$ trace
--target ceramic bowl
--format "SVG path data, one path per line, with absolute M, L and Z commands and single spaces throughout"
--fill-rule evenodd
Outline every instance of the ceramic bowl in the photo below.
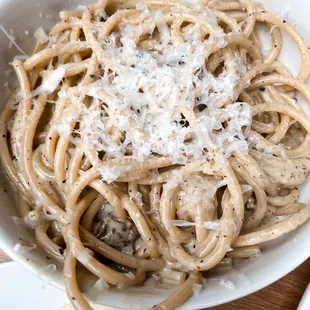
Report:
M 307 223 L 295 231 L 275 241 L 267 243 L 262 246 L 262 253 L 258 258 L 245 260 L 226 270 L 211 273 L 208 280 L 198 298 L 193 297 L 184 304 L 180 309 L 200 309 L 225 303 L 246 296 L 271 284 L 293 270 L 310 256 L 309 238 L 310 232 L 310 222 Z M 80 5 L 88 5 L 90 0 L 0 0 L 0 23 L 8 32 L 12 31 L 16 41 L 29 54 L 34 43 L 33 32 L 40 26 L 47 29 L 58 21 L 58 13 L 64 9 L 75 9 Z M 61 267 L 54 272 L 46 266 L 52 263 L 46 258 L 46 254 L 39 249 L 26 254 L 21 254 L 13 250 L 15 245 L 22 239 L 34 242 L 33 234 L 22 227 L 15 225 L 12 218 L 16 213 L 14 198 L 6 193 L 5 177 L 1 176 L 0 201 L 0 247 L 13 259 L 35 274 L 59 288 L 64 289 L 63 285 Z M 171 291 L 155 292 L 147 292 L 143 289 L 117 290 L 113 289 L 104 292 L 101 302 L 106 305 L 126 309 L 150 309 L 169 295 Z M 310 27 L 309 23 L 310 1 L 304 0 L 294 1 L 280 0 L 264 1 L 266 8 L 278 14 L 285 14 L 287 20 L 297 25 L 300 31 L 310 43 Z M 13 70 L 9 64 L 15 56 L 21 54 L 14 46 L 10 48 L 8 38 L 0 30 L 0 90 L 1 94 L 0 101 L 1 105 L 5 104 L 10 92 L 7 87 L 12 88 L 14 84 L 14 74 L 7 70 Z M 294 42 L 285 34 L 281 58 L 295 75 L 298 71 L 300 66 L 300 57 Z M 301 201 L 310 203 L 310 181 L 302 187 Z M 226 288 L 220 285 L 221 278 L 230 281 L 234 284 L 234 289 Z M 269 41 L 266 37 L 266 51 L 268 48 Z M 266 33 L 265 29 L 260 29 L 262 34 Z

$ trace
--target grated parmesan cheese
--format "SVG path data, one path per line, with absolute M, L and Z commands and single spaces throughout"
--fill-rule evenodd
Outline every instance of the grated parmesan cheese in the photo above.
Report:
M 103 295 L 105 291 L 109 290 L 109 284 L 103 279 L 98 279 L 96 282 L 87 289 L 87 293 L 91 299 L 95 300 L 95 301 Z
M 159 42 L 151 52 L 138 47 L 131 35 L 140 31 L 140 26 L 129 25 L 120 33 L 114 32 L 105 40 L 100 43 L 105 51 L 110 57 L 117 74 L 105 70 L 98 80 L 89 85 L 78 85 L 76 90 L 80 96 L 71 99 L 81 108 L 79 118 L 81 126 L 88 137 L 92 148 L 98 152 L 104 152 L 111 158 L 128 156 L 128 149 L 132 159 L 142 162 L 155 154 L 171 157 L 175 164 L 183 164 L 197 160 L 209 160 L 215 150 L 228 158 L 236 149 L 247 151 L 247 131 L 243 128 L 251 126 L 251 109 L 248 104 L 238 102 L 226 107 L 224 103 L 230 100 L 234 101 L 234 89 L 248 68 L 239 66 L 237 58 L 223 65 L 223 71 L 217 77 L 208 71 L 205 64 L 214 47 L 222 48 L 226 46 L 225 34 L 221 29 L 213 31 L 208 39 L 202 42 L 194 31 L 200 31 L 196 26 L 186 34 L 186 40 L 178 46 L 172 45 L 170 31 L 160 10 L 153 14 L 146 8 L 142 8 L 145 20 L 155 28 L 150 30 L 150 36 L 157 27 L 159 34 Z M 103 167 L 100 172 L 104 181 L 110 183 L 126 173 L 123 167 Z M 57 68 L 48 79 L 53 77 L 54 81 L 48 89 L 49 92 L 55 90 L 56 84 L 64 76 L 64 71 L 56 74 Z M 71 130 L 66 119 L 62 119 L 57 126 L 57 130 L 70 136 Z M 86 96 L 92 96 L 94 104 L 89 107 L 84 106 L 82 102 Z M 210 14 L 196 17 L 203 20 L 207 19 L 216 24 L 216 17 Z M 123 140 L 116 142 L 111 132 L 123 133 Z M 35 95 L 48 90 L 44 83 L 34 91 Z M 68 90 L 62 88 L 58 95 L 62 97 L 68 96 Z M 177 181 L 164 186 L 171 188 L 177 186 Z M 236 71 L 226 70 L 228 66 L 237 68 Z
M 212 230 L 220 230 L 220 221 L 218 220 L 214 220 L 216 221 L 208 221 L 203 223 L 203 227 Z M 175 226 L 180 227 L 191 227 L 196 226 L 196 223 L 194 222 L 190 222 L 183 220 L 172 220 L 172 224 Z
M 220 230 L 220 221 L 218 220 L 214 221 L 210 221 L 204 222 L 204 227 L 211 230 Z
M 200 1 L 198 0 L 184 0 L 182 1 L 186 4 L 196 5 L 200 3 Z
M 203 285 L 195 283 L 193 285 L 193 294 L 195 297 L 199 296 L 203 287 Z
M 143 206 L 143 202 L 142 195 L 139 191 L 137 192 L 136 192 L 134 196 L 130 199 L 133 199 L 136 204 L 139 208 L 142 208 Z
M 155 23 L 157 24 L 160 34 L 160 46 L 157 47 L 164 48 L 169 44 L 169 43 L 171 39 L 170 32 L 168 26 L 165 21 L 164 15 L 163 14 L 160 10 L 155 13 Z
M 128 171 L 128 167 L 124 166 L 104 166 L 100 168 L 100 172 L 103 180 L 110 184 L 111 183 L 121 176 L 125 175 Z
M 135 280 L 136 276 L 131 272 L 127 272 L 126 274 L 125 272 L 125 277 L 126 275 L 129 279 L 134 280 Z
M 230 245 L 226 245 L 226 249 L 228 253 L 229 252 L 233 251 L 233 247 L 232 249 Z
M 36 96 L 43 93 L 50 94 L 54 92 L 64 77 L 65 73 L 65 69 L 63 66 L 59 66 L 58 68 L 50 73 L 49 76 L 43 79 L 42 84 L 33 91 L 32 92 L 32 96 Z
M 173 180 L 174 181 L 171 181 L 163 185 L 163 189 L 166 191 L 167 190 L 173 189 L 177 187 L 178 187 L 178 182 L 177 182 Z
M 38 28 L 37 28 L 34 34 L 35 39 L 40 43 L 42 44 L 48 42 L 49 39 L 47 35 L 43 29 L 44 28 L 40 27 Z
M 235 290 L 235 284 L 233 282 L 226 279 L 221 279 L 219 283 L 221 286 L 227 289 L 231 290 Z
M 143 291 L 147 293 L 154 294 L 162 293 L 166 288 L 160 285 L 160 283 L 157 278 L 153 277 L 151 277 L 145 281 L 142 287 L 143 287 Z
M 87 6 L 83 5 L 78 5 L 77 8 L 77 10 L 83 11 L 87 9 Z
M 244 185 L 241 185 L 242 193 L 245 193 L 253 190 L 252 186 L 250 185 L 246 185 L 248 184 Z
M 172 224 L 178 227 L 190 227 L 195 226 L 197 225 L 193 222 L 190 222 L 182 220 L 174 220 L 173 219 Z
M 25 60 L 29 57 L 28 56 L 22 55 L 16 55 L 15 57 L 14 55 L 14 60 Z M 10 62 L 9 64 L 11 64 Z

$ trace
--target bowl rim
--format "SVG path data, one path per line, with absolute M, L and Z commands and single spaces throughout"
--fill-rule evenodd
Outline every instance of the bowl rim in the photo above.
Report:
M 254 293 L 274 283 L 288 274 L 295 269 L 310 257 L 310 247 L 300 248 L 297 255 L 291 255 L 287 254 L 287 257 L 290 258 L 290 262 L 281 268 L 274 268 L 271 274 L 266 276 L 264 281 L 260 281 L 252 283 L 250 285 L 239 287 L 234 292 L 233 296 L 229 296 L 224 294 L 215 301 L 210 301 L 206 298 L 201 298 L 195 303 L 190 302 L 185 305 L 184 309 L 202 309 L 207 307 L 211 307 L 224 304 L 241 298 Z M 25 258 L 22 254 L 15 251 L 11 243 L 6 239 L 5 232 L 0 229 L 0 248 L 13 260 L 25 268 L 38 278 L 52 285 L 58 289 L 65 291 L 64 285 L 61 281 L 57 281 L 46 272 L 41 270 L 39 264 L 32 260 L 28 261 Z M 114 306 L 110 302 L 106 302 L 108 306 Z M 310 225 L 310 220 L 303 225 Z M 118 295 L 122 295 L 121 290 Z
M 276 282 L 294 270 L 307 260 L 310 256 L 310 247 L 300 252 L 291 263 L 286 265 L 286 268 L 275 268 L 275 270 L 272 277 L 268 277 L 265 282 L 254 283 L 250 285 L 246 286 L 239 287 L 233 297 L 227 297 L 223 296 L 217 301 L 211 302 L 205 299 L 201 299 L 199 305 L 199 309 L 203 309 L 220 305 L 225 304 L 230 302 L 244 297 L 255 293 L 260 290 L 265 288 L 270 285 Z M 10 247 L 8 243 L 3 242 L 3 238 L 0 238 L 0 248 L 14 261 L 21 265 L 29 271 L 35 276 L 60 290 L 65 291 L 65 287 L 56 281 L 51 278 L 48 273 L 44 274 L 38 271 L 39 269 L 33 261 L 31 263 L 24 259 L 24 256 L 15 251 L 14 252 L 14 248 Z M 185 309 L 194 309 L 193 306 L 189 304 Z M 114 307 L 116 306 L 107 302 L 106 306 Z M 306 222 L 305 225 L 310 225 L 310 222 Z

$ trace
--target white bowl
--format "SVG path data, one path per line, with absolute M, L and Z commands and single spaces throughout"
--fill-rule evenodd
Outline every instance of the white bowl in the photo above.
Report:
M 180 309 L 199 309 L 217 305 L 248 295 L 276 281 L 294 269 L 310 256 L 309 238 L 310 232 L 310 221 L 297 230 L 277 240 L 263 245 L 263 254 L 254 259 L 246 260 L 230 269 L 219 273 L 213 273 L 198 298 L 192 298 Z M 8 32 L 12 28 L 17 42 L 26 52 L 30 52 L 34 44 L 33 33 L 37 27 L 42 26 L 47 29 L 58 20 L 58 12 L 64 9 L 73 9 L 82 4 L 87 5 L 91 0 L 55 0 L 51 1 L 45 0 L 0 0 L 0 22 Z M 26 257 L 14 251 L 14 247 L 20 238 L 34 242 L 33 235 L 25 229 L 15 225 L 11 218 L 16 212 L 13 199 L 3 190 L 5 182 L 3 181 L 0 190 L 0 246 L 10 257 L 24 266 L 32 272 L 63 290 L 62 274 L 60 268 L 52 274 L 46 266 L 51 263 L 42 250 L 37 249 Z M 163 300 L 171 292 L 156 293 L 152 294 L 137 290 L 129 290 L 123 291 L 111 290 L 103 293 L 103 300 L 104 304 L 125 309 L 148 309 Z M 287 13 L 287 20 L 297 24 L 304 37 L 310 42 L 310 29 L 308 17 L 310 10 L 310 1 L 304 0 L 295 1 L 281 0 L 265 1 L 267 8 L 278 14 Z M 12 70 L 9 64 L 13 57 L 20 54 L 15 47 L 9 48 L 9 41 L 0 31 L 1 57 L 0 84 L 1 98 L 1 105 L 5 104 L 8 97 L 8 91 L 3 85 L 13 79 L 14 73 L 8 79 L 6 70 Z M 281 58 L 289 66 L 293 73 L 297 73 L 300 65 L 300 57 L 297 49 L 291 40 L 285 35 L 285 47 L 282 52 Z M 302 189 L 301 201 L 310 203 L 310 181 Z M 220 279 L 227 279 L 235 284 L 236 289 L 232 290 L 222 287 L 219 283 Z M 292 3 L 288 11 L 285 5 Z

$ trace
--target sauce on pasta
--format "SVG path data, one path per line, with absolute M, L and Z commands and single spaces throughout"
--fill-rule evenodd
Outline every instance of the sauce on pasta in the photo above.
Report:
M 63 269 L 64 281 L 69 298 L 76 309 L 88 310 L 92 308 L 81 292 L 76 274 L 77 264 L 81 264 L 106 285 L 120 287 L 141 285 L 151 277 L 163 284 L 178 285 L 176 292 L 153 309 L 174 309 L 186 301 L 202 283 L 207 271 L 218 266 L 231 264 L 235 258 L 248 258 L 260 254 L 260 245 L 292 231 L 307 221 L 310 216 L 309 206 L 299 202 L 299 186 L 307 180 L 310 172 L 310 122 L 294 96 L 297 90 L 310 102 L 310 91 L 305 83 L 310 71 L 308 46 L 294 26 L 280 17 L 276 17 L 251 0 L 226 1 L 128 0 L 101 0 L 82 11 L 64 11 L 60 13 L 61 20 L 46 34 L 41 27 L 36 32 L 37 43 L 34 53 L 24 61 L 14 59 L 13 64 L 20 86 L 3 109 L 0 124 L 0 155 L 3 168 L 18 193 L 19 222 L 35 231 L 37 242 Z M 282 44 L 281 28 L 293 38 L 301 53 L 302 65 L 298 76 L 294 78 L 278 58 Z M 271 31 L 272 48 L 263 58 L 261 43 L 255 27 L 257 23 L 264 23 Z

